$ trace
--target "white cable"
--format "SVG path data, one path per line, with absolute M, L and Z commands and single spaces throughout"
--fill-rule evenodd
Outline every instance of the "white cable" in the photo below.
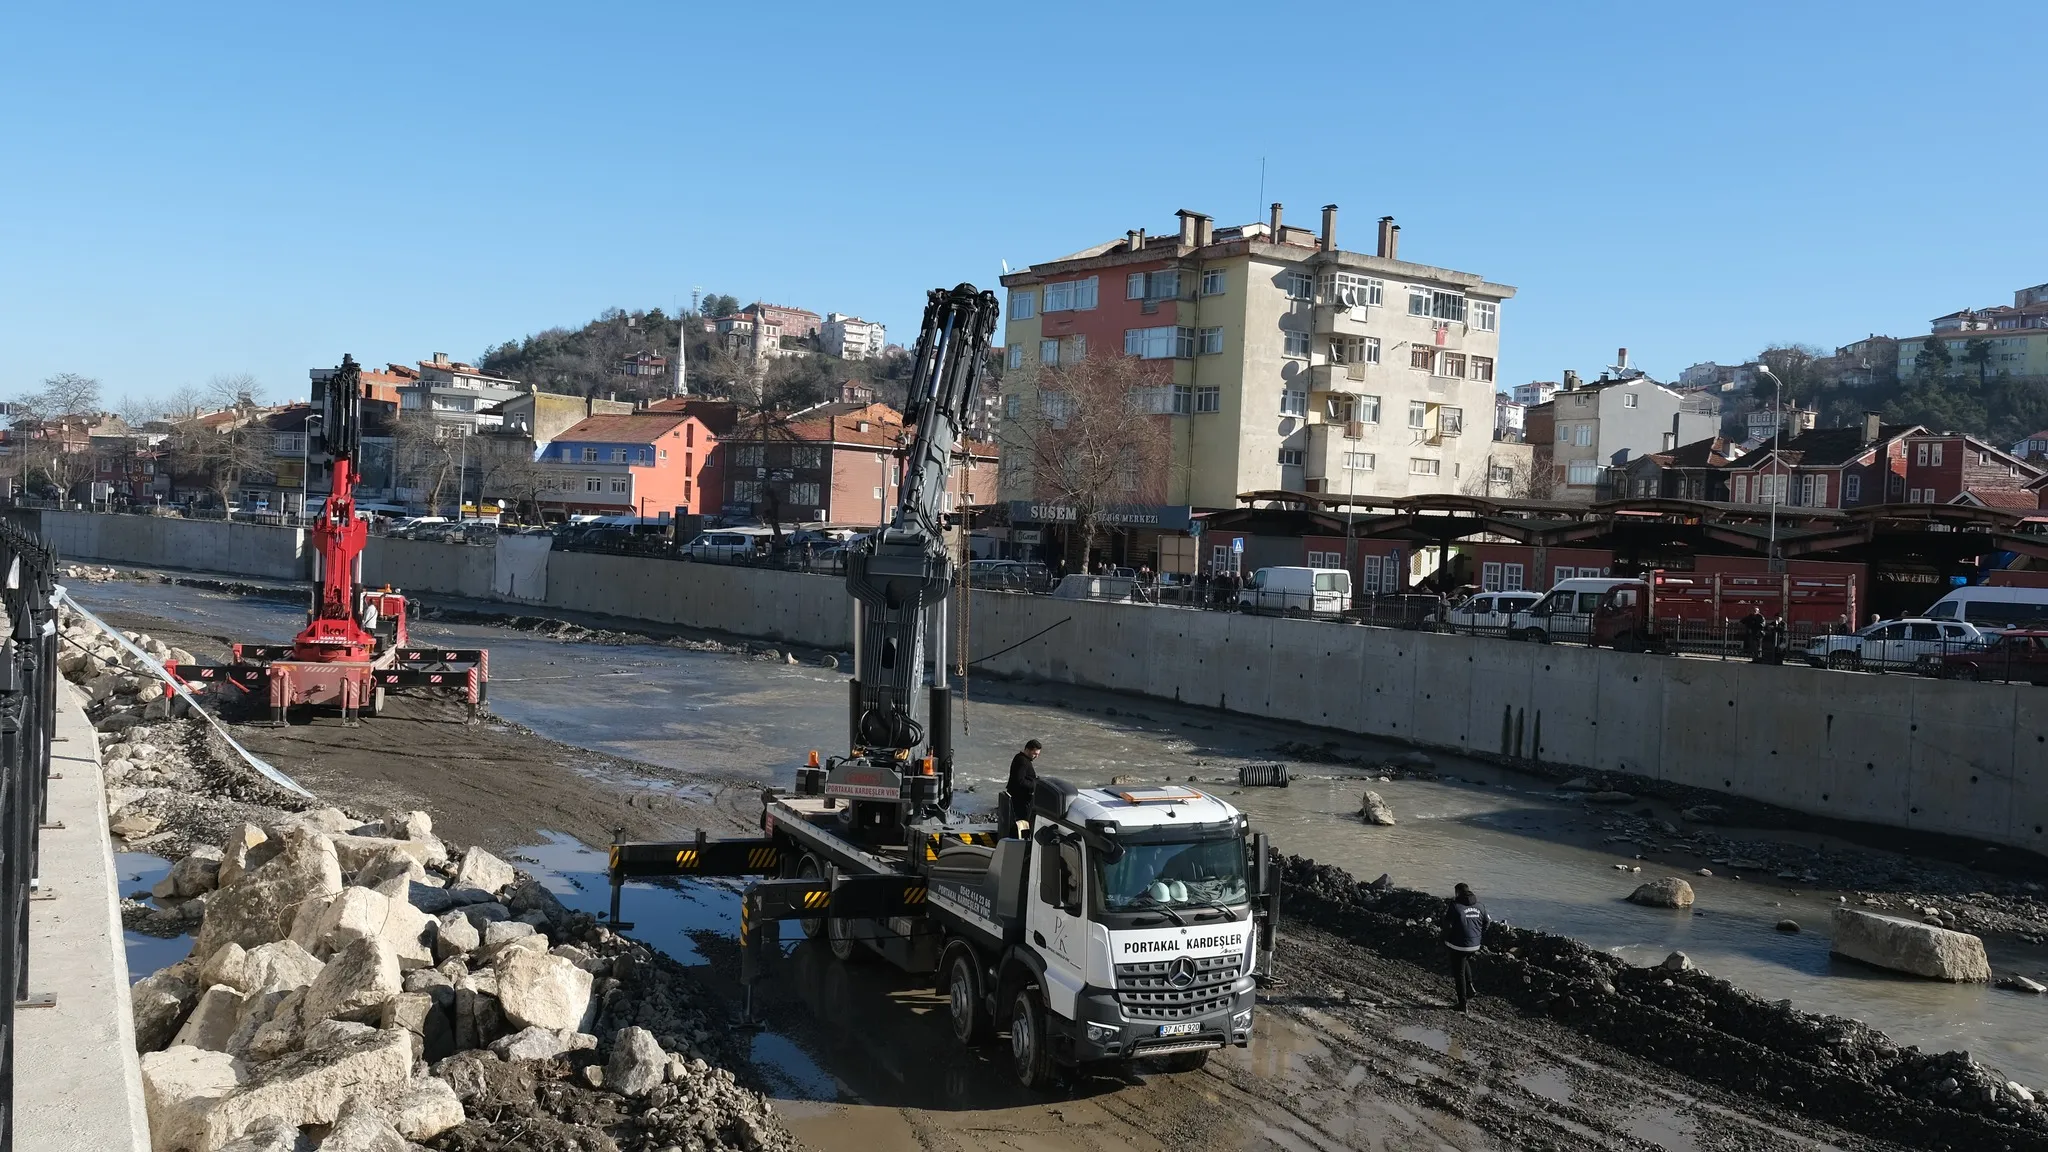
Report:
M 206 720 L 239 755 L 257 772 L 278 785 L 308 799 L 318 798 L 285 774 L 249 751 L 232 736 L 224 725 L 204 708 L 193 694 L 155 659 L 117 630 L 111 628 L 69 595 L 64 585 L 56 585 L 54 599 L 59 602 L 66 603 L 116 643 L 141 660 L 166 686 L 173 694 L 186 700 L 191 710 Z

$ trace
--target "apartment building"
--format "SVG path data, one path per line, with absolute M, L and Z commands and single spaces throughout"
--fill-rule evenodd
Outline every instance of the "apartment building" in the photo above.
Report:
M 721 439 L 726 481 L 722 513 L 730 519 L 776 519 L 783 523 L 820 522 L 844 525 L 878 525 L 887 518 L 900 494 L 900 464 L 896 454 L 910 436 L 900 412 L 886 404 L 854 400 L 828 403 L 771 421 L 739 420 Z M 947 504 L 949 509 L 992 502 L 997 496 L 998 463 L 995 445 L 967 440 L 952 474 Z
M 1568 374 L 1568 388 L 1558 390 L 1552 400 L 1551 491 L 1555 499 L 1589 501 L 1616 495 L 1623 468 L 1635 457 L 1698 441 L 1716 433 L 1719 421 L 1717 401 L 1710 394 L 1683 394 L 1644 375 L 1599 378 L 1582 384 Z M 1625 369 L 1626 349 L 1621 357 Z
M 1625 484 L 1618 493 L 1634 499 L 1671 499 L 1725 503 L 1728 499 L 1728 477 L 1723 467 L 1743 456 L 1742 448 L 1725 437 L 1717 435 L 1667 450 L 1643 455 L 1629 462 L 1625 468 Z
M 541 505 L 566 514 L 633 515 L 652 520 L 679 514 L 702 514 L 707 500 L 715 504 L 716 492 L 707 492 L 702 482 L 717 442 L 699 418 L 682 412 L 593 415 L 575 424 L 555 439 L 538 461 L 546 471 L 538 486 Z
M 1169 422 L 1173 456 L 1160 488 L 1168 507 L 1234 508 L 1240 493 L 1276 490 L 1391 496 L 1461 490 L 1486 475 L 1502 305 L 1516 290 L 1471 273 L 1406 261 L 1398 255 L 1399 227 L 1384 217 L 1373 253 L 1347 251 L 1337 244 L 1337 206 L 1324 206 L 1320 232 L 1286 224 L 1280 203 L 1266 221 L 1217 229 L 1208 215 L 1182 210 L 1176 234 L 1149 237 L 1143 230 L 1007 275 L 1005 407 L 1011 429 L 1023 405 L 1040 405 L 1038 373 L 1092 355 L 1125 355 L 1156 363 L 1158 383 L 1143 400 L 1149 413 Z M 1006 468 L 1005 500 L 1028 500 L 1037 495 L 1027 468 Z
M 1527 408 L 1550 402 L 1559 388 L 1559 383 L 1548 381 L 1535 381 L 1528 383 L 1514 386 L 1511 392 L 1513 402 Z
M 828 314 L 819 328 L 818 335 L 821 349 L 825 354 L 848 360 L 866 359 L 880 354 L 886 343 L 885 326 L 880 323 L 867 321 L 848 315 L 834 312 Z
M 481 428 L 498 426 L 500 418 L 485 411 L 522 393 L 520 381 L 492 376 L 469 364 L 451 359 L 444 353 L 435 353 L 432 359 L 417 362 L 417 378 L 396 386 L 401 414 L 428 412 L 446 435 L 467 435 Z
M 497 419 L 496 434 L 527 440 L 530 454 L 545 448 L 556 438 L 588 417 L 599 415 L 623 415 L 632 413 L 636 407 L 628 401 L 528 390 L 485 409 L 483 415 Z

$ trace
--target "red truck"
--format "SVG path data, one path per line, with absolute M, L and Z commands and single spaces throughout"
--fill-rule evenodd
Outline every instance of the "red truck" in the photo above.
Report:
M 1638 579 L 1616 585 L 1603 596 L 1593 620 L 1593 644 L 1629 651 L 1672 652 L 1680 640 L 1695 639 L 1716 642 L 1741 635 L 1740 624 L 1754 614 L 1766 620 L 1782 619 L 1788 631 L 1801 634 L 1818 633 L 1844 623 L 1852 627 L 1857 617 L 1857 591 L 1854 579 L 1844 576 L 1794 575 L 1787 573 L 1754 575 L 1677 573 L 1655 570 Z

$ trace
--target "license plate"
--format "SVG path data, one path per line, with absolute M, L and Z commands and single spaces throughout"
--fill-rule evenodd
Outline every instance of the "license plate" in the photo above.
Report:
M 1187 1023 L 1166 1024 L 1158 1026 L 1158 1035 L 1164 1037 L 1198 1034 L 1201 1030 L 1201 1024 L 1197 1022 L 1189 1022 Z

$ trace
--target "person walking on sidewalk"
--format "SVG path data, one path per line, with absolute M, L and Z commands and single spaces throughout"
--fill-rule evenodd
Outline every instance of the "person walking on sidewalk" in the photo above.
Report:
M 1488 914 L 1468 884 L 1461 882 L 1455 885 L 1455 894 L 1444 918 L 1442 929 L 1443 940 L 1451 955 L 1458 1010 L 1464 1012 L 1473 995 L 1472 962 L 1481 947 L 1484 933 L 1489 923 Z

